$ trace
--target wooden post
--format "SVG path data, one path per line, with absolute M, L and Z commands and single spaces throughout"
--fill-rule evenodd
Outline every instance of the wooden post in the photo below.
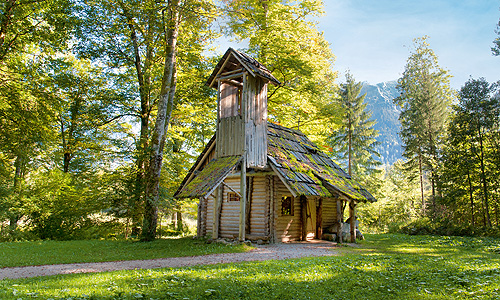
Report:
M 272 217 L 271 205 L 271 201 L 270 180 L 270 175 L 266 175 L 265 178 L 265 184 L 266 182 L 265 188 L 266 192 L 265 203 L 264 226 L 265 230 L 264 231 L 266 236 L 269 236 L 271 241 L 271 227 L 270 227 L 272 223 L 271 219 Z
M 246 208 L 246 200 L 247 196 L 246 189 L 246 159 L 244 154 L 242 159 L 241 166 L 240 189 L 240 193 L 241 197 L 240 202 L 239 227 L 239 238 L 240 242 L 245 240 Z
M 275 177 L 274 176 L 270 176 L 270 215 L 271 213 L 270 231 L 272 244 L 278 242 L 277 231 L 277 219 L 278 215 L 276 212 L 276 206 L 274 184 Z
M 215 158 L 219 158 L 220 153 L 219 152 L 220 146 L 221 148 L 221 143 L 219 133 L 220 115 L 221 111 L 220 113 L 221 89 L 221 80 L 218 80 L 218 84 L 217 101 L 217 114 L 216 133 L 216 139 L 215 154 Z
M 355 209 L 356 203 L 353 201 L 355 200 L 350 200 L 349 206 L 350 220 L 350 229 L 351 241 L 353 244 L 356 240 L 356 233 L 355 226 L 356 222 L 355 218 Z
M 320 199 L 319 197 L 318 202 L 319 200 L 316 212 L 316 239 L 322 239 L 322 214 L 323 202 L 321 197 Z
M 248 177 L 247 181 L 246 196 L 246 213 L 245 211 L 246 216 L 245 231 L 248 234 L 250 234 L 251 228 L 251 217 L 252 201 L 253 181 L 254 177 Z
M 337 220 L 337 235 L 338 243 L 342 243 L 342 217 L 341 215 L 342 211 L 342 207 L 341 200 L 337 198 L 336 204 L 337 210 L 336 208 L 337 214 L 336 212 Z
M 223 195 L 224 191 L 223 189 L 223 185 L 221 185 L 216 191 L 216 196 L 214 200 L 213 215 L 212 239 L 218 239 L 219 235 L 220 218 L 222 203 Z
M 201 206 L 202 198 L 199 198 L 197 218 L 197 237 L 200 238 L 201 236 Z
M 307 205 L 308 205 L 307 201 L 308 201 L 306 197 L 304 196 L 300 196 L 299 201 L 300 201 L 301 211 L 301 229 L 302 227 L 301 240 L 306 242 L 307 238 Z

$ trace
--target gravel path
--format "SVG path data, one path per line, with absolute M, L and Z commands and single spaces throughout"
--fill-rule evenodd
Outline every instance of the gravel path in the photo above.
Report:
M 288 243 L 256 246 L 256 248 L 248 252 L 242 253 L 236 253 L 216 254 L 200 256 L 166 258 L 162 259 L 144 260 L 122 261 L 94 263 L 83 263 L 50 265 L 4 268 L 0 268 L 0 280 L 6 278 L 12 278 L 10 279 L 77 273 L 104 272 L 108 271 L 138 269 L 146 269 L 190 266 L 197 265 L 227 263 L 250 261 L 279 260 L 285 259 L 306 257 L 329 256 L 335 255 L 335 243 L 323 241 L 300 243 Z

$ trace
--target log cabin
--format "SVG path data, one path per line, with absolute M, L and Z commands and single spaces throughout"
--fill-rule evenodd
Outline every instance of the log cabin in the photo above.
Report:
M 208 87 L 217 88 L 217 125 L 216 132 L 185 177 L 174 197 L 178 199 L 185 198 L 198 198 L 197 236 L 204 237 L 260 241 L 273 243 L 315 239 L 321 239 L 324 231 L 330 229 L 341 239 L 342 221 L 341 211 L 348 203 L 350 215 L 351 241 L 355 242 L 355 207 L 358 202 L 377 201 L 368 191 L 355 181 L 313 143 L 300 131 L 267 122 L 267 84 L 279 85 L 280 83 L 265 66 L 242 52 L 229 48 L 217 65 L 207 82 Z

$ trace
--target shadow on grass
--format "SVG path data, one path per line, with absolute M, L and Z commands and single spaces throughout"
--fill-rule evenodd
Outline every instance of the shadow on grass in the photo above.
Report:
M 345 256 L 312 258 L 294 260 L 255 262 L 173 269 L 140 270 L 93 274 L 87 274 L 9 281 L 0 281 L 0 299 L 15 299 L 34 295 L 42 299 L 213 299 L 463 299 L 481 297 L 481 299 L 498 299 L 500 269 L 498 261 L 470 261 L 469 263 L 459 260 L 450 261 L 444 258 L 435 258 L 427 256 L 391 255 L 368 256 L 349 254 Z
M 339 250 L 345 255 L 338 256 L 276 261 L 254 262 L 171 269 L 139 270 L 92 274 L 69 275 L 19 280 L 0 280 L 0 299 L 12 299 L 36 297 L 40 299 L 236 299 L 460 299 L 500 299 L 500 260 L 498 256 L 487 251 L 489 246 L 483 241 L 468 241 L 460 238 L 420 237 L 378 235 L 370 237 L 358 247 L 343 247 Z

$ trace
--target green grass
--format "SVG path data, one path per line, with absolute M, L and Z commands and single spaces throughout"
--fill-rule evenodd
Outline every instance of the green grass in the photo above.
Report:
M 18 280 L 0 280 L 0 299 L 281 299 L 469 299 L 500 299 L 500 256 L 496 252 L 500 244 L 498 239 L 389 235 L 368 235 L 366 240 L 357 245 L 337 248 L 341 255 L 330 257 L 310 258 L 280 261 L 272 261 L 165 269 L 123 271 L 95 274 L 66 275 Z
M 245 252 L 249 247 L 245 245 L 224 245 L 217 243 L 209 244 L 187 237 L 186 238 L 170 239 L 161 239 L 148 243 L 129 240 L 93 240 L 71 241 L 50 241 L 18 242 L 0 243 L 0 268 L 7 267 L 52 264 L 94 262 L 129 260 L 138 260 L 159 258 L 202 255 L 218 253 L 239 252 Z

